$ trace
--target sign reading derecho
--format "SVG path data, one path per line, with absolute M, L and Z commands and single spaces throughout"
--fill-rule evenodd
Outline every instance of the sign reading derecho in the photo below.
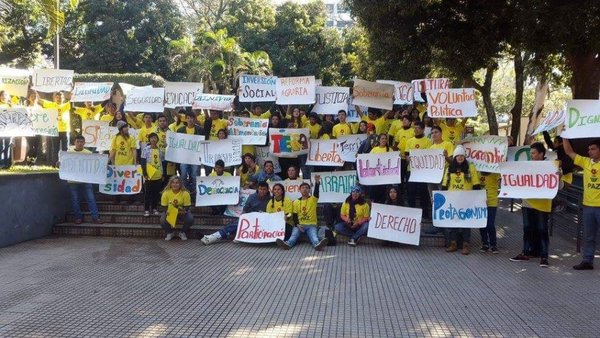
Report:
M 344 202 L 349 195 L 353 186 L 357 184 L 358 180 L 356 173 L 356 171 L 337 171 L 333 172 L 328 172 L 312 173 L 311 178 L 314 183 L 315 179 L 315 175 L 320 175 L 321 178 L 319 187 L 319 198 L 318 203 L 339 203 Z
M 27 107 L 27 113 L 32 123 L 32 129 L 35 135 L 39 135 L 54 136 L 58 136 L 57 119 L 58 121 L 58 110 L 55 108 L 44 108 L 38 106 L 34 107 Z
M 409 104 L 413 104 L 414 94 L 414 88 L 413 84 L 409 83 L 390 80 L 376 80 L 377 84 L 378 83 L 394 85 L 394 104 L 400 105 Z
M 111 90 L 113 86 L 113 82 L 96 83 L 94 82 L 75 82 L 70 102 L 99 102 L 104 101 L 109 99 L 111 95 Z
M 99 192 L 104 194 L 113 195 L 128 195 L 140 193 L 143 184 L 142 181 L 142 176 L 138 171 L 138 166 L 134 165 L 114 166 L 111 165 L 107 167 L 106 178 L 106 183 L 103 185 L 99 185 Z
M 165 92 L 164 101 L 164 108 L 187 107 L 192 107 L 194 103 L 197 93 L 202 93 L 203 89 L 203 83 L 191 82 L 165 82 L 164 88 Z
M 444 173 L 446 160 L 443 154 L 443 149 L 414 149 L 409 152 L 410 159 L 409 163 L 410 167 L 410 173 L 409 182 L 419 182 L 439 184 L 442 180 Z
M 230 139 L 202 141 L 203 145 L 202 157 L 201 161 L 203 165 L 214 167 L 216 161 L 220 159 L 224 161 L 225 167 L 241 164 L 242 148 L 241 139 L 235 138 L 228 138 Z
M 277 96 L 276 103 L 281 105 L 294 104 L 314 104 L 315 102 L 316 89 L 315 78 L 314 76 L 302 76 L 298 77 L 294 77 L 276 78 L 276 88 Z
M 507 137 L 502 136 L 486 135 L 465 139 L 462 143 L 466 151 L 466 157 L 469 162 L 474 164 L 478 171 L 497 173 L 499 173 L 499 163 L 506 161 L 506 157 L 508 145 Z
M 536 129 L 532 135 L 536 135 L 545 131 L 549 131 L 559 126 L 565 122 L 566 113 L 563 109 L 562 111 L 548 112 L 544 118 L 544 119 Z
M 242 144 L 247 145 L 265 145 L 268 132 L 269 119 L 256 119 L 234 116 L 230 116 L 228 120 L 228 135 L 232 136 L 241 137 Z
M 346 111 L 347 107 L 347 101 L 349 97 L 349 87 L 334 87 L 318 86 L 316 89 L 316 101 L 311 111 L 320 114 L 337 114 L 340 109 Z
M 277 76 L 263 76 L 242 74 L 239 80 L 240 88 L 238 93 L 240 102 L 255 102 L 276 101 L 276 88 Z
M 281 184 L 284 188 L 285 196 L 291 199 L 292 201 L 301 198 L 300 187 L 301 183 L 306 183 L 311 184 L 311 180 L 294 179 L 296 180 L 289 180 L 285 179 L 287 180 L 272 182 L 274 181 L 269 181 L 269 187 L 271 192 L 275 184 Z
M 370 216 L 369 227 L 367 237 L 407 244 L 414 245 L 419 245 L 421 227 L 422 209 L 395 206 L 376 203 L 372 203 Z
M 235 205 L 239 203 L 240 191 L 240 178 L 237 176 L 203 176 L 205 177 L 197 176 L 196 202 L 196 206 L 228 205 Z
M 367 134 L 352 134 L 352 135 L 339 136 L 336 140 L 338 144 L 338 148 L 340 149 L 340 155 L 341 159 L 345 162 L 356 162 L 356 155 L 360 146 L 361 142 L 367 138 Z
M 4 73 L 4 69 L 0 74 L 0 90 L 3 90 L 7 92 L 11 95 L 22 97 L 26 97 L 27 95 L 29 84 L 29 75 L 15 75 Z
M 484 228 L 487 224 L 487 213 L 486 190 L 476 190 L 474 191 L 433 191 L 433 224 L 436 227 L 451 228 Z
M 0 108 L 0 136 L 5 136 L 9 137 L 18 136 L 34 136 L 33 124 L 26 108 L 24 107 L 9 107 L 7 108 Z
M 164 110 L 163 102 L 164 96 L 164 88 L 140 87 L 134 87 L 129 92 L 126 97 L 125 107 L 124 110 L 134 112 L 163 112 Z
M 41 69 L 34 69 L 33 74 L 33 78 L 32 89 L 40 92 L 49 93 L 60 91 L 71 91 L 73 80 L 74 70 Z
M 197 165 L 201 165 L 204 154 L 204 136 L 200 135 L 191 135 L 167 131 L 167 143 L 165 157 L 166 160 L 171 162 Z
M 270 142 L 270 154 L 277 157 L 289 157 L 293 158 L 299 155 L 308 153 L 309 143 L 309 129 L 307 128 L 300 129 L 286 128 L 285 129 L 269 128 Z
M 401 161 L 399 152 L 385 152 L 387 153 L 370 154 L 357 154 L 357 170 L 359 182 L 364 185 L 372 185 L 399 184 L 401 181 L 401 174 L 400 165 Z
M 567 112 L 565 120 L 565 130 L 561 133 L 561 137 L 570 139 L 577 138 L 598 137 L 598 131 L 600 127 L 600 100 L 569 100 L 567 103 Z
M 472 88 L 454 88 L 450 89 L 433 89 L 426 92 L 428 101 L 427 102 L 427 113 L 429 117 L 436 118 L 454 118 L 473 117 L 477 116 L 477 112 L 475 90 Z
M 319 140 L 321 139 L 313 140 L 311 138 L 309 149 L 306 165 L 327 166 L 343 166 L 344 161 L 341 157 L 339 145 L 339 141 L 334 139 L 330 140 Z
M 558 168 L 556 162 L 550 161 L 513 161 L 500 164 L 501 184 L 499 197 L 504 198 L 520 198 L 553 199 L 556 195 L 558 191 L 560 181 L 560 177 L 557 173 Z
M 353 104 L 361 106 L 365 106 L 375 108 L 379 108 L 389 110 L 393 109 L 394 95 L 394 86 L 389 84 L 376 83 L 358 79 L 354 79 L 353 96 Z
M 258 212 L 246 213 L 239 216 L 238 227 L 236 233 L 235 240 L 239 242 L 250 243 L 272 243 L 276 241 L 276 239 L 283 239 L 285 235 L 285 215 L 283 211 L 275 213 L 260 213 Z
M 270 153 L 270 147 L 268 146 L 264 146 L 260 147 L 255 147 L 256 162 L 260 168 L 264 168 L 264 162 L 267 161 L 272 161 L 274 166 L 274 172 L 276 173 L 280 173 L 281 171 L 281 166 L 280 166 L 278 158 L 274 156 Z
M 227 206 L 226 211 L 225 209 L 224 215 L 232 217 L 238 217 L 243 213 L 243 209 L 247 200 L 250 195 L 256 192 L 255 190 L 251 189 L 243 189 L 240 191 L 239 198 L 239 203 L 235 205 L 231 205 Z
M 234 95 L 227 95 L 209 94 L 197 93 L 192 109 L 204 109 L 220 111 L 228 111 L 233 109 L 233 104 L 235 97 Z
M 107 175 L 108 155 L 104 154 L 92 154 L 60 151 L 59 154 L 60 164 L 59 173 L 59 177 L 63 180 L 86 183 L 93 183 L 103 185 L 107 183 Z

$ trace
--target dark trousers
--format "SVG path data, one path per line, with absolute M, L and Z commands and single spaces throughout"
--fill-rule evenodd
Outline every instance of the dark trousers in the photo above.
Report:
M 59 132 L 57 137 L 53 137 L 49 138 L 48 151 L 48 157 L 50 165 L 55 165 L 58 161 L 58 155 L 59 151 L 66 151 L 68 148 L 68 132 Z
M 415 182 L 407 182 L 407 193 L 408 203 L 409 207 L 414 208 L 416 207 L 416 201 L 419 197 L 420 207 L 423 211 L 423 217 L 427 218 L 431 217 L 430 212 L 430 201 L 428 188 L 427 183 Z
M 183 221 L 183 225 L 181 231 L 182 232 L 187 233 L 193 224 L 194 220 L 192 213 L 191 214 L 191 211 L 184 214 L 179 213 L 177 220 L 179 221 Z M 166 212 L 163 212 L 160 219 L 160 224 L 166 234 L 174 232 L 174 228 L 167 222 L 166 217 Z
M 548 258 L 549 236 L 548 227 L 549 213 L 540 211 L 532 208 L 522 208 L 524 232 L 523 237 L 523 254 L 531 256 L 539 256 L 542 258 Z
M 160 198 L 161 191 L 163 188 L 163 183 L 161 179 L 157 180 L 145 180 L 144 208 L 146 211 L 150 211 L 154 209 L 157 209 Z
M 488 218 L 487 219 L 487 224 L 485 228 L 480 228 L 481 241 L 483 246 L 488 246 L 495 247 L 497 244 L 497 240 L 495 222 L 496 215 L 497 211 L 497 207 L 487 207 Z

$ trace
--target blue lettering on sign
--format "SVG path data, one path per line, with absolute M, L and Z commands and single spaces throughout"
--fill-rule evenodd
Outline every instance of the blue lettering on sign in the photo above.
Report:
M 446 207 L 446 198 L 443 194 L 435 193 L 433 199 L 434 205 L 433 220 L 458 220 L 481 219 L 487 219 L 487 207 L 458 208 L 454 207 L 450 202 Z

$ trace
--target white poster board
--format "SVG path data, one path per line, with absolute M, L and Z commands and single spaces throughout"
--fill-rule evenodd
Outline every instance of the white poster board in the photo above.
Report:
M 443 153 L 444 149 L 413 149 L 409 151 L 410 162 L 409 160 L 410 170 L 409 182 L 420 182 L 438 184 L 441 182 L 443 177 L 446 161 L 445 157 Z
M 225 216 L 235 217 L 239 217 L 243 212 L 243 209 L 248 198 L 248 197 L 256 192 L 256 190 L 250 189 L 242 189 L 240 192 L 239 196 L 239 200 L 238 204 L 234 205 L 228 205 L 224 213 Z
M 74 72 L 73 70 L 51 69 L 33 69 L 32 85 L 32 89 L 40 92 L 49 93 L 60 91 L 71 91 L 73 84 L 73 78 Z
M 421 90 L 425 90 L 423 91 L 426 92 L 430 90 L 441 89 L 445 89 L 450 88 L 450 82 L 448 78 L 432 78 L 428 79 L 420 79 L 412 80 L 411 83 L 413 84 L 414 92 L 414 101 L 420 102 L 424 102 L 424 101 L 421 95 Z
M 164 87 L 165 94 L 164 95 L 164 108 L 187 107 L 192 107 L 194 103 L 197 94 L 203 92 L 203 83 L 197 82 L 165 82 Z
M 230 116 L 228 120 L 228 135 L 234 137 L 240 137 L 243 145 L 264 145 L 266 142 L 268 131 L 269 119 L 257 119 L 233 116 Z
M 233 109 L 233 105 L 235 97 L 234 95 L 228 95 L 208 94 L 198 93 L 195 98 L 194 103 L 192 107 L 194 109 L 203 109 L 221 111 L 229 111 Z
M 474 164 L 478 171 L 495 173 L 499 173 L 499 163 L 505 162 L 507 158 L 508 144 L 507 137 L 503 136 L 485 135 L 486 136 L 471 137 L 461 142 L 466 151 L 466 157 L 469 162 Z
M 397 184 L 401 183 L 401 160 L 399 152 L 387 152 L 385 153 L 376 153 L 358 154 L 356 164 L 359 182 L 364 185 L 378 185 Z
M 453 88 L 451 89 L 433 89 L 426 92 L 427 98 L 427 113 L 430 118 L 452 118 L 477 117 L 477 111 L 475 89 L 471 88 Z
M 315 140 L 311 139 L 309 143 L 309 148 L 307 160 L 305 165 L 322 166 L 343 166 L 344 162 L 341 156 L 341 150 L 338 141 L 334 139 L 327 140 L 323 140 L 319 139 Z
M 291 128 L 278 129 L 274 128 L 269 128 L 270 151 L 271 155 L 278 157 L 283 157 L 294 158 L 302 154 L 307 154 L 309 149 L 309 139 L 310 133 L 308 128 L 297 129 Z
M 108 154 L 94 154 L 75 152 L 69 152 L 61 151 L 59 154 L 60 163 L 59 172 L 59 179 L 75 182 L 92 183 L 103 185 L 107 183 L 107 176 Z
M 301 76 L 299 77 L 292 77 L 276 78 L 276 86 L 277 96 L 276 103 L 280 105 L 301 104 L 315 104 L 316 85 L 314 76 Z
M 403 207 L 376 203 L 372 203 L 368 232 L 367 237 L 400 243 L 414 245 L 419 245 L 421 228 L 422 209 Z
M 327 114 L 336 115 L 341 110 L 347 111 L 347 102 L 349 98 L 350 87 L 338 87 L 318 86 L 316 89 L 316 102 L 311 111 L 320 114 Z
M 70 101 L 73 102 L 101 102 L 110 99 L 111 95 L 111 90 L 113 86 L 114 82 L 104 82 L 100 83 L 92 82 L 75 82 Z
M 5 73 L 5 69 L 0 69 L 0 90 L 4 90 L 13 96 L 26 97 L 28 92 L 29 82 L 29 75 L 23 74 L 22 75 Z
M 165 156 L 165 160 L 176 163 L 190 164 L 195 165 L 201 165 L 204 154 L 204 135 L 191 135 L 167 131 L 167 143 Z
M 567 111 L 565 121 L 565 130 L 561 133 L 561 137 L 569 139 L 598 137 L 600 128 L 600 100 L 569 100 L 567 103 Z
M 142 191 L 143 181 L 142 176 L 138 170 L 138 166 L 134 165 L 114 166 L 110 164 L 107 168 L 106 177 L 106 183 L 103 185 L 99 185 L 99 192 L 108 195 L 131 195 L 140 193 Z
M 318 203 L 339 203 L 344 202 L 351 192 L 351 188 L 359 182 L 355 171 L 335 171 L 333 172 L 327 172 L 311 173 L 311 179 L 314 183 L 315 179 L 315 175 L 320 175 L 321 179 L 320 182 Z
M 278 157 L 272 155 L 270 151 L 270 146 L 261 146 L 263 147 L 256 146 L 255 149 L 256 162 L 259 166 L 260 168 L 264 168 L 264 163 L 265 161 L 269 161 L 273 162 L 274 168 L 274 172 L 276 173 L 280 173 L 281 171 L 281 166 L 280 166 Z
M 352 135 L 339 136 L 336 140 L 338 144 L 339 153 L 342 160 L 346 162 L 356 162 L 356 156 L 361 143 L 367 138 L 367 134 L 352 134 Z
M 432 218 L 434 227 L 453 228 L 485 228 L 487 224 L 487 198 L 485 190 L 476 190 L 472 191 L 433 191 L 433 213 Z
M 278 239 L 283 239 L 285 236 L 285 215 L 283 211 L 275 213 L 265 213 L 253 212 L 240 215 L 238 222 L 238 228 L 236 232 L 235 240 L 239 242 L 248 243 L 273 243 Z
M 239 80 L 239 89 L 238 94 L 240 102 L 257 102 L 276 101 L 276 88 L 277 76 L 264 76 L 241 74 Z
M 0 108 L 0 136 L 5 137 L 28 136 L 34 136 L 33 123 L 25 107 L 8 107 L 6 108 Z
M 566 115 L 566 111 L 562 110 L 560 111 L 548 112 L 542 121 L 536 129 L 532 135 L 536 135 L 545 131 L 549 131 L 554 129 L 561 125 L 565 122 Z
M 357 79 L 354 79 L 354 84 L 352 98 L 353 96 L 353 104 L 363 106 L 388 110 L 392 110 L 394 99 L 394 85 L 378 83 Z
M 558 168 L 556 162 L 546 161 L 514 161 L 510 162 L 505 162 L 500 164 L 501 183 L 499 197 L 504 198 L 518 198 L 525 199 L 529 198 L 544 199 L 553 199 L 557 194 L 560 182 L 560 177 L 558 174 Z
M 283 185 L 285 194 L 285 198 L 286 197 L 293 201 L 301 197 L 300 186 L 301 184 L 306 183 L 311 184 L 311 181 L 307 179 L 305 180 L 301 179 L 297 179 L 293 180 L 285 179 L 287 180 L 273 182 L 271 181 L 268 182 L 271 193 L 274 185 L 279 184 Z
M 197 184 L 196 195 L 196 206 L 231 205 L 236 205 L 239 203 L 240 187 L 240 178 L 237 176 L 198 176 L 196 180 Z
M 133 87 L 126 96 L 125 106 L 124 110 L 130 112 L 163 112 L 164 110 L 163 102 L 164 98 L 164 88 L 140 87 Z
M 377 84 L 378 83 L 394 85 L 394 104 L 399 105 L 403 105 L 412 104 L 414 99 L 414 87 L 412 83 L 404 82 L 389 80 L 376 80 Z
M 33 132 L 37 135 L 54 136 L 58 136 L 58 129 L 57 125 L 58 117 L 58 110 L 55 108 L 44 108 L 37 106 L 33 107 L 28 107 L 27 110 L 28 115 L 32 122 L 32 128 Z
M 217 140 L 211 140 L 203 141 L 203 151 L 202 164 L 210 167 L 214 167 L 216 161 L 220 159 L 224 161 L 225 167 L 227 167 L 241 164 L 242 158 L 242 143 L 241 139 L 235 138 L 227 138 L 229 139 Z

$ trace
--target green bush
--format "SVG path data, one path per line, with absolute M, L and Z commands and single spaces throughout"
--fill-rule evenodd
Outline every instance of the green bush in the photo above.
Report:
M 164 87 L 165 79 L 157 75 L 149 73 L 90 73 L 86 74 L 75 74 L 73 82 L 113 82 L 118 83 L 122 82 L 137 86 L 142 86 L 151 85 L 154 87 Z

